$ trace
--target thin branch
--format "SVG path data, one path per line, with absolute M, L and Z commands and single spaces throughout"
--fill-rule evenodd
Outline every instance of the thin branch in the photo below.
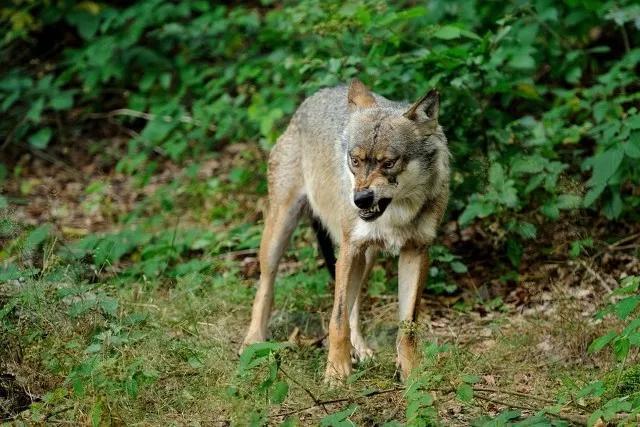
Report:
M 612 291 L 611 287 L 610 287 L 601 275 L 594 270 L 585 262 L 581 260 L 578 262 L 595 278 L 601 283 L 605 290 L 609 293 L 613 292 Z
M 536 400 L 546 403 L 553 404 L 557 403 L 556 401 L 539 396 L 530 394 L 513 391 L 493 389 L 491 388 L 473 387 L 473 391 L 488 392 L 499 394 L 504 394 L 522 397 L 524 398 Z
M 604 249 L 602 249 L 590 258 L 596 259 L 604 254 L 607 250 L 620 250 L 621 245 L 632 241 L 636 239 L 640 238 L 640 233 L 634 233 L 615 242 L 607 245 Z
M 608 244 L 608 249 L 611 249 L 619 246 L 630 241 L 632 241 L 640 237 L 640 233 L 636 233 L 631 235 L 617 241 L 609 245 Z
M 74 406 L 72 405 L 70 405 L 57 410 L 50 413 L 46 415 L 45 420 L 47 420 L 55 416 L 68 411 L 74 408 Z
M 629 39 L 625 26 L 624 22 L 620 27 L 621 27 L 621 31 L 624 45 L 626 54 L 627 53 L 629 53 L 631 49 Z
M 157 114 L 143 112 L 125 108 L 121 108 L 109 112 L 101 113 L 93 113 L 88 115 L 88 117 L 93 119 L 106 118 L 117 116 L 125 116 L 143 119 L 149 121 L 160 119 L 167 123 L 171 123 L 177 120 L 182 123 L 191 124 L 201 127 L 205 125 L 201 121 L 188 115 L 184 115 L 180 117 L 175 118 L 169 115 L 158 116 Z M 214 131 L 216 130 L 216 126 L 212 124 L 206 126 L 208 130 Z
M 52 155 L 44 151 L 35 148 L 31 146 L 29 146 L 30 151 L 37 157 L 49 162 L 64 169 L 69 173 L 74 176 L 74 178 L 80 182 L 84 182 L 85 176 L 77 170 L 72 167 L 63 161 Z
M 249 255 L 253 255 L 257 254 L 258 250 L 254 248 L 252 249 L 247 249 L 235 251 L 230 251 L 218 254 L 213 258 L 232 258 L 240 256 Z
M 310 397 L 316 406 L 321 406 L 326 414 L 328 414 L 328 412 L 326 408 L 319 399 L 317 399 L 315 395 L 307 388 L 291 376 L 280 366 L 278 366 L 278 369 L 288 378 L 295 384 L 297 385 L 305 391 Z
M 473 398 L 479 399 L 485 401 L 499 405 L 511 408 L 520 409 L 531 411 L 537 411 L 538 408 L 523 405 L 504 401 L 490 397 L 484 396 L 480 394 L 474 394 Z
M 283 417 L 295 414 L 309 410 L 322 405 L 332 404 L 336 403 L 349 402 L 360 399 L 367 398 L 383 394 L 406 390 L 404 387 L 396 387 L 394 388 L 374 391 L 366 395 L 360 396 L 343 398 L 328 400 L 320 401 L 316 404 L 306 407 L 286 412 L 277 413 L 269 416 L 270 418 L 274 418 Z
M 474 399 L 475 398 L 499 405 L 512 408 L 520 409 L 537 412 L 541 410 L 540 408 L 511 403 L 488 397 L 478 394 L 474 395 Z M 546 415 L 554 417 L 580 425 L 586 425 L 587 421 L 586 417 L 580 415 L 566 414 L 561 415 L 548 412 L 545 411 Z

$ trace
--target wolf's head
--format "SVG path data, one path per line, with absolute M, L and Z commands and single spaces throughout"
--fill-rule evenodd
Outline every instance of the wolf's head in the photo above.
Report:
M 448 152 L 444 135 L 438 123 L 439 95 L 437 91 L 431 90 L 411 106 L 403 108 L 376 97 L 358 80 L 353 80 L 348 91 L 349 116 L 342 141 L 346 148 L 346 160 L 353 186 L 353 202 L 361 219 L 372 222 L 383 214 L 392 201 L 398 206 L 403 206 L 407 215 L 415 215 L 429 195 L 429 186 L 434 185 L 438 174 L 448 175 Z

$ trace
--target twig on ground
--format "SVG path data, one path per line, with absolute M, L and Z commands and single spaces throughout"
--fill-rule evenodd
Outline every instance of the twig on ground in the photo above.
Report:
M 640 233 L 635 233 L 617 241 L 609 245 L 608 246 L 609 250 L 611 248 L 617 247 L 621 245 L 630 241 L 632 241 L 638 238 L 640 238 Z
M 477 394 L 473 396 L 475 398 L 499 405 L 511 408 L 520 409 L 537 412 L 541 410 L 541 408 L 532 407 L 503 401 L 496 399 L 484 396 L 480 394 Z M 586 425 L 587 421 L 587 418 L 581 415 L 573 414 L 558 414 L 546 412 L 547 415 L 561 419 L 580 425 Z
M 383 394 L 406 390 L 404 387 L 398 387 L 394 388 L 374 391 L 366 395 L 328 400 L 320 401 L 316 404 L 306 407 L 290 411 L 273 414 L 268 417 L 273 418 L 283 417 L 295 414 L 306 411 L 312 409 L 321 405 L 325 405 L 344 402 L 348 402 L 365 398 L 367 398 Z
M 69 410 L 73 409 L 75 407 L 72 405 L 70 405 L 57 410 L 50 413 L 46 415 L 45 420 L 48 420 L 53 417 L 60 414 L 68 411 Z
M 249 255 L 253 255 L 257 254 L 257 249 L 253 248 L 254 249 L 247 249 L 235 251 L 231 251 L 218 254 L 213 258 L 232 258 L 240 256 Z
M 63 161 L 52 155 L 41 150 L 29 146 L 31 152 L 37 157 L 49 162 L 64 169 L 80 182 L 84 182 L 85 178 L 82 173 L 72 167 Z
M 634 240 L 640 238 L 640 233 L 634 233 L 615 242 L 606 246 L 605 248 L 600 250 L 596 254 L 591 257 L 592 259 L 596 259 L 601 256 L 607 251 L 612 250 L 621 250 L 620 246 L 624 244 Z
M 638 244 L 627 244 L 629 245 L 625 245 L 613 247 L 608 250 L 615 251 L 622 251 L 632 249 L 636 249 L 640 248 L 640 245 Z
M 581 265 L 595 278 L 599 281 L 605 290 L 609 293 L 613 292 L 612 291 L 611 287 L 610 287 L 602 276 L 593 269 L 584 261 L 580 260 L 579 263 Z
M 499 394 L 505 394 L 510 395 L 517 396 L 529 399 L 537 400 L 541 402 L 552 404 L 556 404 L 556 401 L 539 396 L 530 394 L 513 391 L 479 387 L 473 387 L 473 391 L 487 392 Z
M 325 413 L 328 414 L 328 411 L 322 402 L 318 400 L 312 392 L 307 388 L 291 376 L 280 366 L 279 365 L 279 370 L 288 378 L 295 384 L 297 385 L 305 391 L 309 396 L 312 400 L 316 406 L 321 406 Z
M 319 400 L 307 389 L 300 384 L 284 371 L 280 368 L 284 375 L 306 391 L 315 403 L 309 406 L 289 411 L 273 414 L 268 417 L 273 418 L 285 417 L 307 411 L 314 408 L 322 406 L 325 412 L 328 413 L 325 405 L 338 403 L 355 401 L 383 394 L 406 390 L 404 386 L 374 391 L 365 395 L 327 400 Z M 519 392 L 480 387 L 474 387 L 473 390 L 477 392 L 504 394 L 526 398 L 550 404 L 555 404 L 555 401 L 538 396 Z M 491 397 L 476 393 L 474 398 L 506 407 L 536 412 L 542 410 L 542 408 L 504 401 Z M 582 425 L 586 424 L 587 418 L 578 414 L 561 414 L 547 413 L 547 415 L 576 424 Z M 432 391 L 439 392 L 445 394 L 454 392 L 454 389 L 433 389 Z

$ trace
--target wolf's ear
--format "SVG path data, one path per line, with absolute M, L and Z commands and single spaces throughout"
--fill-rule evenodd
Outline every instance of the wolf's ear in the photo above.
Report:
M 436 120 L 437 121 L 438 117 L 440 98 L 438 91 L 436 89 L 432 89 L 425 95 L 413 104 L 408 111 L 404 113 L 405 117 L 413 121 L 420 122 Z
M 350 109 L 357 108 L 369 108 L 373 107 L 377 105 L 375 99 L 372 94 L 368 89 L 361 81 L 357 79 L 353 79 L 350 84 L 348 91 L 348 105 Z

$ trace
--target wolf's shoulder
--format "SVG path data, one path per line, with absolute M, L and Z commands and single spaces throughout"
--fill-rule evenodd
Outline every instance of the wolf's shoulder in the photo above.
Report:
M 319 90 L 304 100 L 297 109 L 289 125 L 293 126 L 300 131 L 313 134 L 339 133 L 347 117 L 347 86 L 340 86 L 325 88 Z
M 332 109 L 344 105 L 346 106 L 347 94 L 348 88 L 344 85 L 338 85 L 340 86 L 330 87 L 320 89 L 305 99 L 298 109 L 299 111 L 321 109 L 325 109 L 329 108 Z

